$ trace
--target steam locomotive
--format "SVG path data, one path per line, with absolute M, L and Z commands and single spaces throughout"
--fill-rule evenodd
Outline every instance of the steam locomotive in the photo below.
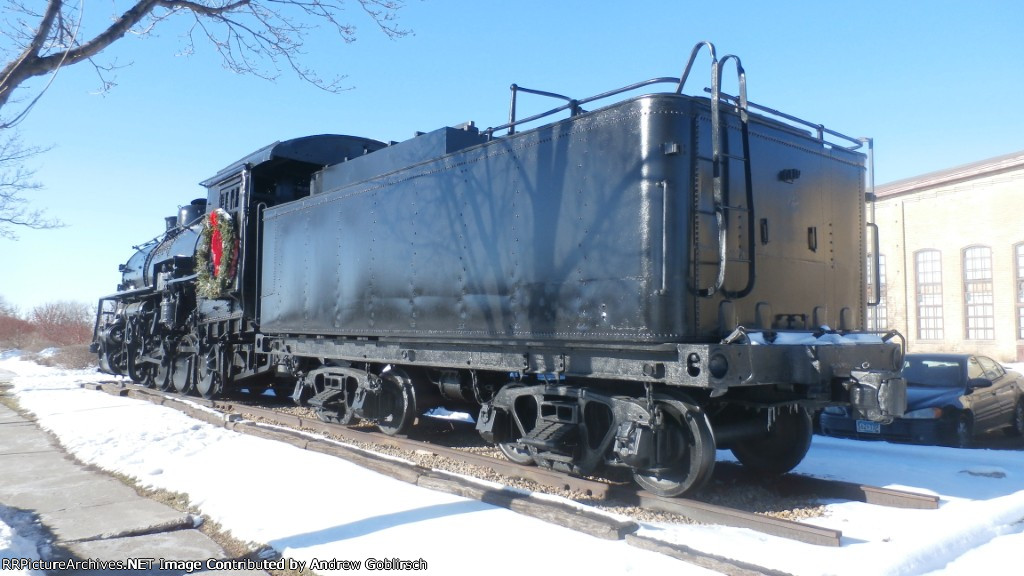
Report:
M 737 56 L 717 57 L 713 44 L 695 45 L 681 77 L 656 78 L 581 100 L 513 85 L 509 123 L 481 131 L 472 122 L 421 134 L 397 144 L 338 134 L 311 136 L 273 143 L 233 163 L 202 183 L 208 193 L 168 219 L 165 231 L 122 264 L 119 289 L 100 299 L 93 343 L 102 371 L 127 376 L 140 384 L 212 397 L 230 389 L 273 390 L 313 407 L 327 421 L 371 420 L 388 434 L 404 434 L 425 411 L 440 405 L 472 405 L 478 431 L 511 459 L 584 475 L 615 467 L 628 469 L 640 485 L 660 495 L 677 495 L 698 489 L 712 475 L 716 449 L 731 449 L 741 464 L 778 474 L 796 467 L 811 445 L 813 410 L 832 404 L 850 405 L 862 418 L 885 422 L 904 411 L 905 383 L 899 375 L 903 352 L 900 335 L 863 332 L 867 295 L 866 159 L 860 141 L 747 101 L 745 73 Z M 712 65 L 708 94 L 682 93 L 695 60 L 706 47 Z M 516 100 L 524 94 L 566 102 L 544 113 L 518 120 Z M 738 96 L 719 89 L 727 67 L 737 72 Z

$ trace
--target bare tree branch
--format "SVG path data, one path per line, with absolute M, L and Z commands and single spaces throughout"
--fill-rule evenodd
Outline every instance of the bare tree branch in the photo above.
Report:
M 356 27 L 343 18 L 346 0 L 137 0 L 123 13 L 113 16 L 109 24 L 91 34 L 84 17 L 84 0 L 47 0 L 44 11 L 39 11 L 22 0 L 0 0 L 0 9 L 8 15 L 0 31 L 17 50 L 0 71 L 0 112 L 9 103 L 15 90 L 32 78 L 54 74 L 65 66 L 89 61 L 96 69 L 104 89 L 112 85 L 105 75 L 111 69 L 97 63 L 94 58 L 129 33 L 144 35 L 172 17 L 189 17 L 194 21 L 186 38 L 187 50 L 191 53 L 198 39 L 208 42 L 219 53 L 225 66 L 233 71 L 269 79 L 279 77 L 282 68 L 290 69 L 305 81 L 331 92 L 342 90 L 341 76 L 326 80 L 302 63 L 303 49 L 309 35 L 321 27 L 346 44 L 356 39 Z M 401 38 L 410 32 L 397 26 L 397 14 L 404 0 L 351 0 L 389 39 Z M 14 126 L 38 98 L 37 94 L 21 112 L 0 123 L 0 128 Z
M 33 181 L 34 171 L 26 167 L 27 160 L 45 151 L 41 148 L 24 146 L 15 131 L 7 130 L 0 133 L 0 238 L 18 239 L 15 230 L 19 227 L 33 229 L 49 229 L 62 227 L 63 223 L 56 219 L 47 217 L 44 211 L 30 208 L 24 194 L 40 189 L 40 185 Z
M 33 171 L 24 167 L 25 161 L 43 150 L 24 146 L 13 129 L 27 116 L 63 67 L 88 61 L 98 75 L 101 92 L 114 86 L 110 73 L 117 67 L 97 60 L 105 49 L 129 34 L 145 36 L 175 18 L 191 18 L 184 40 L 188 54 L 200 43 L 208 43 L 217 51 L 226 67 L 235 72 L 273 80 L 286 68 L 318 88 L 333 92 L 345 89 L 340 75 L 326 80 L 301 62 L 307 38 L 319 28 L 344 43 L 354 42 L 357 28 L 343 17 L 346 5 L 357 4 L 381 32 L 394 40 L 410 33 L 398 27 L 395 16 L 405 0 L 130 0 L 110 0 L 111 6 L 130 6 L 121 14 L 116 7 L 105 21 L 95 10 L 96 3 L 89 3 L 91 11 L 87 19 L 84 0 L 0 0 L 0 179 L 0 238 L 16 238 L 15 228 L 47 229 L 63 226 L 61 222 L 28 207 L 24 194 L 40 188 L 32 181 Z M 13 95 L 35 77 L 50 78 L 30 96 Z M 10 113 L 10 106 L 16 103 L 19 110 Z

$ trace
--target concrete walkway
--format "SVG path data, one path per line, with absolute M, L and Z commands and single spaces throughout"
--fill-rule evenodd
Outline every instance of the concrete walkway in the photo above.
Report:
M 228 559 L 221 547 L 196 528 L 196 518 L 139 495 L 130 487 L 104 473 L 93 470 L 71 459 L 31 420 L 0 403 L 0 517 L 20 535 L 42 544 L 39 551 L 41 558 L 47 561 L 83 560 L 78 569 L 53 571 L 49 573 L 98 575 L 105 574 L 175 575 L 192 574 L 267 574 L 261 570 L 234 570 L 216 569 L 233 566 L 216 560 L 240 560 L 244 565 L 245 559 Z M 100 568 L 106 561 L 132 561 L 134 569 L 126 571 Z M 189 562 L 193 564 L 171 564 L 160 560 Z M 0 373 L 0 383 L 6 380 L 10 373 Z

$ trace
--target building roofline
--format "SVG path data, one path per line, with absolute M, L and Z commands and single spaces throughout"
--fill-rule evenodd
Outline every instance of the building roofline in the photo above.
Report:
M 917 176 L 891 182 L 877 187 L 875 193 L 877 197 L 885 197 L 922 190 L 978 177 L 1019 167 L 1024 167 L 1024 150 L 1016 152 Z

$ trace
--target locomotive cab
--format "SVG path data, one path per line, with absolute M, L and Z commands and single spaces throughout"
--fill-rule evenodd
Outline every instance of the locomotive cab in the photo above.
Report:
M 225 381 L 271 380 L 272 365 L 257 362 L 251 343 L 258 319 L 256 288 L 260 265 L 260 215 L 265 208 L 309 196 L 311 176 L 323 167 L 385 147 L 378 141 L 347 136 L 321 135 L 276 142 L 238 160 L 201 184 L 207 189 L 207 197 L 180 208 L 178 216 L 168 218 L 166 232 L 141 247 L 120 270 L 123 276 L 117 292 L 100 300 L 92 349 L 100 355 L 101 370 L 126 375 L 139 383 L 186 393 L 197 391 L 208 397 L 217 394 Z

